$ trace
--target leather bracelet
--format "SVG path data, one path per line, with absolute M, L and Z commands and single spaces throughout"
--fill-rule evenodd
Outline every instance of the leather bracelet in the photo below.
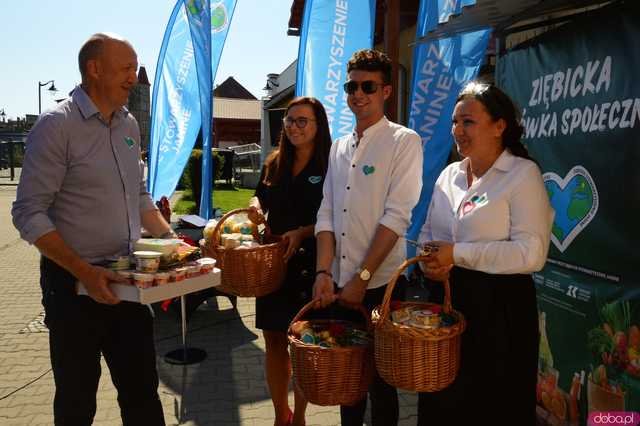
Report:
M 320 274 L 325 274 L 329 276 L 330 278 L 334 278 L 333 277 L 332 273 L 326 270 L 317 270 L 315 274 L 317 277 Z

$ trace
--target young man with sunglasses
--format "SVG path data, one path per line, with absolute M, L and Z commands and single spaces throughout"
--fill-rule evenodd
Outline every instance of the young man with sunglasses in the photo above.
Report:
M 347 64 L 348 80 L 344 85 L 348 104 L 356 118 L 356 126 L 352 133 L 337 140 L 332 146 L 329 159 L 329 167 L 323 189 L 323 200 L 319 211 L 315 230 L 318 248 L 316 279 L 314 286 L 314 298 L 318 306 L 327 306 L 337 299 L 345 305 L 364 305 L 368 311 L 381 304 L 387 283 L 406 257 L 405 233 L 409 225 L 412 210 L 419 198 L 422 178 L 422 147 L 420 138 L 414 131 L 388 120 L 384 115 L 384 102 L 392 95 L 391 78 L 391 62 L 385 54 L 374 50 L 367 49 L 356 52 Z M 398 403 L 396 389 L 386 383 L 376 374 L 369 390 L 371 400 L 373 425 L 396 425 L 398 420 Z M 362 425 L 366 404 L 365 397 L 359 404 L 341 407 L 341 425 Z

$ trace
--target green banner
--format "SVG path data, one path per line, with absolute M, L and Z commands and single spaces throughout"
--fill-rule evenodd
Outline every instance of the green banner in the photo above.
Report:
M 640 174 L 637 163 L 640 157 L 640 51 L 637 46 L 640 35 L 639 7 L 618 5 L 590 19 L 578 20 L 539 37 L 527 46 L 511 52 L 499 61 L 499 85 L 507 91 L 523 110 L 524 140 L 534 158 L 540 163 L 556 215 L 549 258 L 560 265 L 624 285 L 640 283 L 635 266 L 640 263 L 640 252 L 635 245 L 640 236 L 640 227 L 637 222 L 640 211 Z
M 640 275 L 636 267 L 640 262 L 638 215 L 640 211 L 640 103 L 640 51 L 636 46 L 640 36 L 640 6 L 616 3 L 539 36 L 500 58 L 497 71 L 498 83 L 523 110 L 524 142 L 541 167 L 555 216 L 547 266 L 534 276 L 537 288 L 541 335 L 537 397 L 539 424 L 560 425 L 585 425 L 590 411 L 640 411 Z

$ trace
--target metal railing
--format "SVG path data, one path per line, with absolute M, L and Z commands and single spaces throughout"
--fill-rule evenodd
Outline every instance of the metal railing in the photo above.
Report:
M 24 157 L 25 148 L 24 139 L 20 137 L 12 137 L 5 140 L 2 134 L 0 141 L 0 178 L 8 178 L 11 183 L 17 183 L 22 166 L 22 162 Z M 0 184 L 5 182 L 0 181 Z

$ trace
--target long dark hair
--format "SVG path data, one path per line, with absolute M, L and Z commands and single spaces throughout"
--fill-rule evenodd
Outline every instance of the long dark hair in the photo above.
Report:
M 521 123 L 521 115 L 519 110 L 509 96 L 500 89 L 494 85 L 476 81 L 472 81 L 463 88 L 456 100 L 456 104 L 462 100 L 467 99 L 474 99 L 480 102 L 494 121 L 501 119 L 505 121 L 506 126 L 502 136 L 502 140 L 503 146 L 516 156 L 532 160 L 526 148 L 521 141 L 524 129 Z
M 323 176 L 326 175 L 329 153 L 331 146 L 331 139 L 327 116 L 324 108 L 320 101 L 313 97 L 296 97 L 289 103 L 285 112 L 285 117 L 292 107 L 300 105 L 309 105 L 313 108 L 317 129 L 314 141 L 314 151 L 312 155 L 313 159 L 319 167 Z M 275 185 L 280 182 L 285 173 L 292 173 L 295 148 L 286 135 L 284 125 L 280 134 L 278 149 L 272 152 L 265 161 L 265 171 L 263 181 L 264 184 L 270 186 Z

